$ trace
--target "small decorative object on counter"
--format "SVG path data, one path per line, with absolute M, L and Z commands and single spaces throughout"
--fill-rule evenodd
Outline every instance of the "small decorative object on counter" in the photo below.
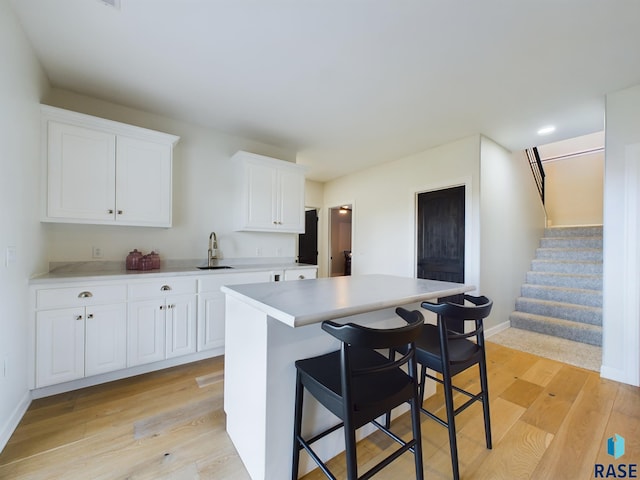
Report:
M 136 270 L 140 269 L 140 261 L 143 255 L 141 252 L 136 249 L 130 252 L 126 258 L 126 270 Z
M 149 254 L 149 256 L 152 261 L 152 269 L 159 269 L 160 267 L 160 256 L 157 252 L 153 251 Z
M 148 270 L 152 270 L 153 266 L 153 261 L 150 255 L 143 255 L 140 261 L 140 266 L 139 270 L 143 270 L 144 271 Z

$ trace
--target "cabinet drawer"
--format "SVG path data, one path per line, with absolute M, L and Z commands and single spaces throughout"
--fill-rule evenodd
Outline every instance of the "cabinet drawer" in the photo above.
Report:
M 174 278 L 166 278 L 151 282 L 129 284 L 129 299 L 137 299 L 159 297 L 163 297 L 168 295 L 181 294 L 195 294 L 197 291 L 197 282 L 195 278 L 176 279 Z
M 99 286 L 83 286 L 45 289 L 38 289 L 36 292 L 36 309 L 42 309 L 93 305 L 126 302 L 126 285 L 101 285 Z
M 300 268 L 298 269 L 293 269 L 285 270 L 284 275 L 284 281 L 292 280 L 315 279 L 317 276 L 317 268 Z
M 271 281 L 271 271 L 261 271 L 259 272 L 233 273 L 227 273 L 219 275 L 212 275 L 200 279 L 199 292 L 219 292 L 222 285 L 232 285 L 254 283 L 267 282 Z

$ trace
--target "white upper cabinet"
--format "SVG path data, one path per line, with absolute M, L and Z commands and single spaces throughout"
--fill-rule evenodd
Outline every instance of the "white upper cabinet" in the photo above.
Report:
M 298 233 L 304 233 L 305 168 L 297 164 L 247 152 L 241 151 L 233 155 L 233 160 L 238 164 L 241 197 L 239 203 L 240 209 L 237 230 L 248 231 L 260 231 Z
M 172 199 L 172 150 L 180 137 L 43 105 L 42 112 L 43 152 L 43 174 L 44 200 L 42 220 L 48 222 L 83 223 L 167 227 L 171 227 Z

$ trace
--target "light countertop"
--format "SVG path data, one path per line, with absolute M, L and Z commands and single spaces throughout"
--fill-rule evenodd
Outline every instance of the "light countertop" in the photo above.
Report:
M 317 265 L 310 265 L 297 263 L 287 258 L 270 258 L 266 259 L 232 259 L 220 261 L 219 265 L 228 265 L 233 268 L 208 270 L 196 268 L 205 264 L 202 260 L 168 260 L 161 263 L 160 269 L 143 271 L 135 270 L 126 270 L 124 262 L 72 262 L 57 266 L 46 273 L 35 275 L 30 279 L 29 284 L 43 284 L 55 282 L 97 281 L 114 280 L 126 280 L 164 277 L 169 276 L 195 276 L 218 275 L 256 271 L 269 271 L 311 268 L 317 268 Z
M 241 301 L 292 327 L 297 327 L 386 308 L 463 293 L 476 289 L 472 285 L 378 274 L 303 280 L 292 282 L 235 285 L 221 287 L 224 293 Z

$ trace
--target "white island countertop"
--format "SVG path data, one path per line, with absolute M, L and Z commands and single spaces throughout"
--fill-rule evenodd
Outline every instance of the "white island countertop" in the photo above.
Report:
M 324 278 L 298 281 L 223 286 L 222 291 L 229 296 L 234 297 L 272 317 L 292 327 L 298 327 L 320 322 L 421 301 L 429 298 L 434 299 L 463 293 L 472 290 L 473 286 L 457 283 L 376 274 L 366 275 Z

